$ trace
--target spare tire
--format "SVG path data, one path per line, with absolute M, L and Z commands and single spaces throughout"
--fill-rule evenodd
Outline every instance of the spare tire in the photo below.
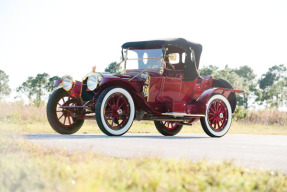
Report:
M 222 79 L 213 79 L 212 87 L 225 88 L 229 89 L 233 89 L 233 87 L 226 81 Z M 231 106 L 232 112 L 233 113 L 234 113 L 236 106 L 236 96 L 234 92 L 233 92 L 227 97 L 229 98 L 227 98 Z

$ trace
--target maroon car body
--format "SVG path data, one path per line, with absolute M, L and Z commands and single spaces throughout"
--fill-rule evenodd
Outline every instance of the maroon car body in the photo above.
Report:
M 63 85 L 63 87 L 55 91 L 51 96 L 47 106 L 47 113 L 48 119 L 53 129 L 59 133 L 64 134 L 71 134 L 77 131 L 82 126 L 84 119 L 96 119 L 100 128 L 105 134 L 113 136 L 118 136 L 128 132 L 133 120 L 152 120 L 160 133 L 167 136 L 171 136 L 177 134 L 181 129 L 183 125 L 191 125 L 200 119 L 204 131 L 210 136 L 215 137 L 221 137 L 227 132 L 231 124 L 232 114 L 236 107 L 236 92 L 244 92 L 239 90 L 234 90 L 230 84 L 224 80 L 220 79 L 215 79 L 211 76 L 200 76 L 198 72 L 199 61 L 202 49 L 201 45 L 180 38 L 178 39 L 173 39 L 133 42 L 129 42 L 122 45 L 122 54 L 123 70 L 121 74 L 112 74 L 98 73 L 94 71 L 85 76 L 82 81 L 73 81 L 70 76 L 56 81 L 54 86 Z M 138 68 L 134 69 L 127 69 L 127 62 L 130 60 L 136 60 Z M 138 59 L 131 59 L 126 55 L 131 51 L 137 53 Z M 145 53 L 151 54 L 151 56 L 143 57 Z M 155 56 L 153 50 L 160 54 Z M 158 61 L 156 65 L 151 61 Z

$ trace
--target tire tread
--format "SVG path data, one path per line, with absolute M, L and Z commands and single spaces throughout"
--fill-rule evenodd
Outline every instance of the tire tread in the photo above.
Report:
M 173 136 L 179 133 L 181 130 L 183 126 L 184 125 L 177 125 L 177 127 L 171 130 L 166 129 L 161 123 L 161 121 L 154 121 L 155 126 L 159 133 L 160 133 L 165 136 Z

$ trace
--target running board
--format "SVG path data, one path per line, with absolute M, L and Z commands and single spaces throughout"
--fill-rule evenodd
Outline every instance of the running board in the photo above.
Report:
M 190 116 L 191 117 L 205 117 L 205 115 L 199 114 L 194 114 L 180 113 L 172 112 L 168 112 L 166 113 L 162 113 L 162 115 L 168 115 L 178 117 Z

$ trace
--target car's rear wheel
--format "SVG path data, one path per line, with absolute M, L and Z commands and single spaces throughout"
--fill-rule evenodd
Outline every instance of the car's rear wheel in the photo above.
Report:
M 154 121 L 154 123 L 156 127 L 156 128 L 159 132 L 160 133 L 165 136 L 173 136 L 180 132 L 183 126 L 184 125 L 179 125 L 178 122 L 174 121 Z
M 122 88 L 118 87 L 110 87 L 103 91 L 100 95 L 97 101 L 95 112 L 96 112 L 96 117 L 97 123 L 102 132 L 109 136 L 120 136 L 126 133 L 130 128 L 133 122 L 135 114 L 135 107 L 133 99 L 128 91 Z
M 50 97 L 47 104 L 47 117 L 50 124 L 53 129 L 57 132 L 61 134 L 72 134 L 77 132 L 82 126 L 84 122 L 84 120 L 75 118 L 75 116 L 79 115 L 79 114 L 83 113 L 83 109 L 77 108 L 73 108 L 73 106 L 78 106 L 82 104 L 79 101 L 72 97 L 70 95 L 68 92 L 61 88 L 56 90 L 55 90 Z M 72 108 L 62 108 L 64 106 L 68 106 Z
M 201 117 L 200 119 L 202 127 L 206 134 L 212 137 L 221 137 L 225 135 L 227 133 L 230 128 L 232 119 L 232 112 L 230 104 L 228 100 L 222 95 L 213 95 L 209 100 L 207 104 L 206 114 L 205 117 Z

